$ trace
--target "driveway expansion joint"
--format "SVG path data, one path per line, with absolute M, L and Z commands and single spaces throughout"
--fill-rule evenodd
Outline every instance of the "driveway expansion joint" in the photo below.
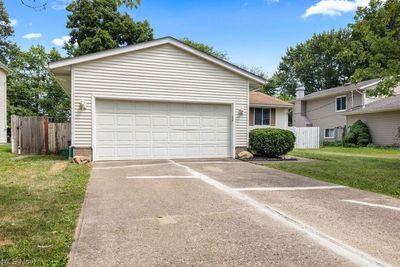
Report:
M 261 203 L 247 195 L 233 189 L 220 182 L 187 166 L 186 166 L 184 162 L 180 163 L 171 160 L 175 165 L 183 168 L 191 175 L 200 177 L 202 181 L 216 188 L 230 196 L 243 202 L 248 205 L 252 206 L 261 213 L 268 216 L 277 221 L 282 223 L 288 227 L 303 233 L 324 247 L 347 259 L 355 264 L 362 266 L 392 266 L 358 249 L 344 243 L 332 237 L 317 230 L 309 225 L 289 216 L 278 210 L 268 205 Z

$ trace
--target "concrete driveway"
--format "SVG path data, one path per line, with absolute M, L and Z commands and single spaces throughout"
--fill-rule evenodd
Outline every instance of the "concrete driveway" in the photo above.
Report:
M 153 161 L 99 162 L 94 165 L 69 262 L 69 266 L 186 266 L 230 266 L 234 265 L 257 266 L 355 266 L 377 266 L 400 265 L 400 201 L 389 197 L 330 184 L 260 166 L 233 160 L 217 161 Z

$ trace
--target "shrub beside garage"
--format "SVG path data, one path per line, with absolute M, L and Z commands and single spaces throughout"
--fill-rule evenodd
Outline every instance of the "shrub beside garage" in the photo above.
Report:
M 250 131 L 249 142 L 249 146 L 250 150 L 258 156 L 269 157 L 279 157 L 286 154 L 294 149 L 296 138 L 293 132 L 287 130 L 275 128 L 258 128 Z

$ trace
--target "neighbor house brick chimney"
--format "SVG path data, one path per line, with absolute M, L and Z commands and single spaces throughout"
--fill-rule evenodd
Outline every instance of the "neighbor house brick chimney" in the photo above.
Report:
M 296 99 L 300 99 L 304 98 L 305 94 L 305 87 L 303 85 L 299 85 L 296 89 Z

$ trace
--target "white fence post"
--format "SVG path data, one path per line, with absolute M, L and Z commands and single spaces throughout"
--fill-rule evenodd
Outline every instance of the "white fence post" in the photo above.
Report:
M 320 143 L 319 136 L 320 138 L 319 131 L 319 127 L 289 127 L 288 129 L 294 133 L 296 137 L 296 139 L 295 148 L 308 149 L 319 149 Z

